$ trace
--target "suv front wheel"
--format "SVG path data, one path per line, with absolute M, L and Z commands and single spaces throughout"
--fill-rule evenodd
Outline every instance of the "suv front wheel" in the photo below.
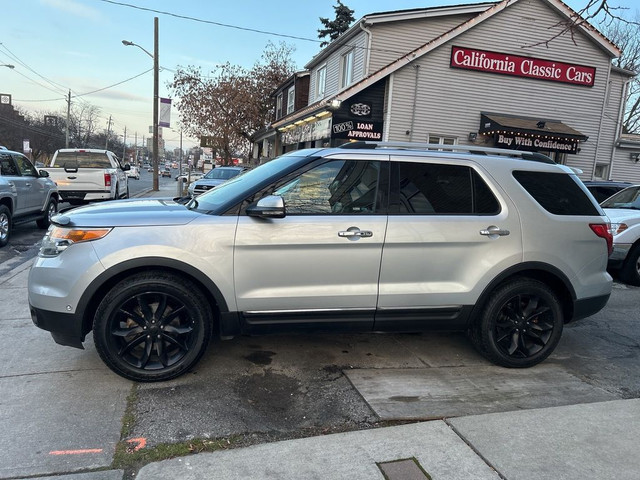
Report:
M 115 285 L 101 301 L 94 318 L 93 332 L 96 349 L 103 360 L 115 373 L 134 381 L 161 381 L 176 378 L 197 363 L 206 350 L 212 331 L 211 309 L 206 299 L 197 286 L 187 279 L 164 272 L 153 271 L 136 274 Z
M 503 284 L 491 294 L 477 323 L 471 331 L 471 339 L 480 352 L 489 360 L 504 367 L 519 368 L 530 367 L 539 363 L 551 354 L 560 340 L 564 322 L 562 310 L 559 300 L 547 285 L 534 279 L 518 278 Z

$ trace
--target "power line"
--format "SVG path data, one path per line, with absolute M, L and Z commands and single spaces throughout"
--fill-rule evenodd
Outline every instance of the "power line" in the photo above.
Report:
M 215 25 L 238 30 L 274 36 L 299 40 L 316 43 L 322 43 L 322 41 L 320 40 L 297 36 L 244 27 L 212 21 L 184 15 L 138 6 L 122 2 L 111 0 L 99 0 L 101 1 L 112 4 L 150 12 L 201 23 Z

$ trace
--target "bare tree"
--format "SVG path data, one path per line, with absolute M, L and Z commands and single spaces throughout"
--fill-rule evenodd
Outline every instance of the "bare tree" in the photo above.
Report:
M 214 77 L 208 77 L 202 74 L 201 69 L 191 66 L 178 69 L 170 86 L 173 92 L 178 98 L 177 105 L 185 133 L 192 136 L 209 136 L 213 138 L 213 148 L 221 155 L 224 163 L 228 163 L 236 154 L 247 154 L 250 136 L 269 122 L 272 109 L 270 93 L 295 71 L 291 58 L 292 47 L 282 44 L 277 46 L 269 42 L 259 62 L 250 70 L 228 63 L 220 67 Z
M 622 55 L 613 62 L 615 66 L 634 72 L 640 73 L 640 14 L 636 13 L 633 21 L 621 20 L 610 22 L 603 28 L 603 33 L 622 50 Z M 640 133 L 640 79 L 636 76 L 630 80 L 623 121 L 623 133 Z

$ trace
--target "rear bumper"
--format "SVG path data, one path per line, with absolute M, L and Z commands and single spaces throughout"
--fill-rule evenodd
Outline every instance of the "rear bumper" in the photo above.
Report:
M 61 345 L 83 349 L 83 343 L 86 334 L 82 330 L 82 319 L 79 315 L 49 311 L 36 308 L 30 305 L 30 310 L 33 323 L 38 327 L 51 333 L 55 342 Z
M 609 257 L 608 262 L 608 268 L 615 269 L 621 268 L 633 244 L 614 244 L 612 253 Z
M 111 191 L 58 191 L 63 201 L 86 201 L 109 200 L 113 198 Z
M 593 315 L 603 309 L 607 303 L 610 297 L 610 293 L 608 294 L 589 298 L 578 300 L 574 303 L 574 314 L 571 321 L 579 320 Z

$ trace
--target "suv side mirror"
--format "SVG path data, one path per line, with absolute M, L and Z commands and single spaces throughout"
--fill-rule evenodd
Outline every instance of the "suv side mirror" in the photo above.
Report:
M 282 197 L 274 195 L 264 197 L 248 206 L 246 210 L 247 215 L 256 217 L 271 218 L 284 218 L 286 215 L 284 200 Z
M 50 176 L 48 171 L 44 170 L 39 170 L 38 172 L 40 177 L 48 177 Z
M 130 164 L 126 163 L 122 168 L 123 171 L 129 171 L 131 168 Z

